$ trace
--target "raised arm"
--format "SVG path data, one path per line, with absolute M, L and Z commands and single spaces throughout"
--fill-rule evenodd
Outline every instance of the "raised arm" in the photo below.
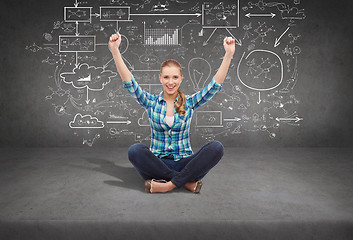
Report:
M 117 34 L 113 34 L 110 38 L 109 43 L 109 48 L 112 54 L 118 71 L 121 78 L 124 83 L 123 84 L 124 88 L 126 88 L 131 96 L 142 106 L 145 108 L 149 107 L 153 101 L 154 97 L 155 96 L 143 90 L 135 80 L 132 74 L 127 67 L 124 62 L 120 53 L 119 48 L 121 41 L 121 36 L 118 32 Z
M 128 82 L 131 80 L 132 76 L 132 74 L 127 67 L 122 58 L 119 48 L 121 41 L 121 35 L 119 33 L 113 34 L 112 34 L 109 41 L 109 48 L 112 54 L 119 74 L 123 82 Z
M 230 37 L 226 37 L 223 44 L 225 51 L 226 52 L 220 67 L 214 77 L 217 84 L 222 84 L 227 74 L 232 57 L 235 51 L 235 41 L 234 39 Z

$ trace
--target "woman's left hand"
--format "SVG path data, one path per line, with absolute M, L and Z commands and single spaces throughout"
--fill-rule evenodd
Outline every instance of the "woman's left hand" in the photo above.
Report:
M 224 41 L 223 45 L 226 52 L 227 53 L 231 54 L 232 55 L 234 54 L 235 50 L 235 40 L 231 37 L 226 37 L 224 40 Z

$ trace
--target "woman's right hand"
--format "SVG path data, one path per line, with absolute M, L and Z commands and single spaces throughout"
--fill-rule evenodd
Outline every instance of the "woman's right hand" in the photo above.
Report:
M 114 54 L 114 53 L 119 52 L 119 48 L 121 41 L 121 35 L 117 32 L 116 34 L 112 34 L 109 40 L 109 47 L 110 51 Z

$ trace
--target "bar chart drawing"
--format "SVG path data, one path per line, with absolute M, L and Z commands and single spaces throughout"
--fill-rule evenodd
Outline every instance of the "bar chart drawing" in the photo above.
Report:
M 160 46 L 162 46 L 181 45 L 181 36 L 180 29 L 145 29 L 144 37 L 145 41 L 145 45 Z

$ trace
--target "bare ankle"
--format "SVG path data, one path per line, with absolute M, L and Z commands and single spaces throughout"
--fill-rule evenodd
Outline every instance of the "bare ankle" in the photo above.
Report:
M 176 188 L 176 186 L 173 182 L 169 181 L 170 182 L 166 182 L 170 184 L 170 190 L 168 191 L 174 190 L 172 189 Z
M 153 181 L 152 184 L 151 190 L 153 193 L 162 192 L 160 193 L 167 192 L 173 190 L 176 186 L 170 181 L 164 183 L 158 182 Z
M 194 193 L 199 193 L 202 186 L 202 181 L 200 180 L 196 181 L 192 181 L 185 184 L 184 187 L 186 189 L 189 191 L 193 192 Z
M 184 188 L 190 191 L 193 191 L 196 185 L 196 181 L 189 181 L 191 182 L 187 182 L 184 186 Z

